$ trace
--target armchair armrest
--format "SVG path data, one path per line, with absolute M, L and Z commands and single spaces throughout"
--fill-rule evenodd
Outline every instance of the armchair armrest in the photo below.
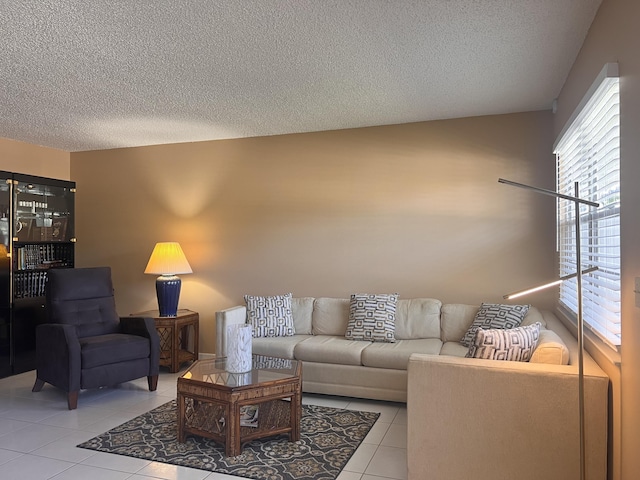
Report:
M 67 324 L 41 324 L 36 329 L 36 349 L 38 373 L 38 378 L 46 382 L 64 389 L 68 392 L 79 390 L 81 381 L 81 350 L 75 326 Z
M 133 335 L 142 336 L 148 338 L 150 342 L 150 349 L 151 375 L 157 375 L 159 371 L 160 341 L 155 325 L 154 319 L 150 317 L 120 317 L 120 328 L 122 333 Z
M 154 319 L 149 317 L 120 317 L 120 328 L 122 333 L 147 337 L 147 338 L 158 337 Z
M 220 311 L 216 312 L 216 350 L 215 352 L 217 356 L 225 356 L 227 348 L 227 327 L 234 324 L 244 324 L 246 321 L 246 306 L 236 306 Z

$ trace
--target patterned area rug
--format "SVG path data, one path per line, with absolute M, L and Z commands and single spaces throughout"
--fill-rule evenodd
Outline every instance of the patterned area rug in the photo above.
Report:
M 284 435 L 244 443 L 242 454 L 235 457 L 224 457 L 224 447 L 210 440 L 190 435 L 184 444 L 177 442 L 176 402 L 172 401 L 154 409 L 86 442 L 82 443 L 78 447 L 222 473 L 261 480 L 335 480 L 348 461 L 379 417 L 378 413 L 356 411 L 316 406 L 303 405 L 300 442 L 290 442 Z

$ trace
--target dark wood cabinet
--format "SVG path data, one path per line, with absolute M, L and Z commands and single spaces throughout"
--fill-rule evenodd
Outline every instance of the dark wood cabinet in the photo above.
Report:
M 38 324 L 45 323 L 44 294 L 48 270 L 52 268 L 70 268 L 74 266 L 75 239 L 74 211 L 75 203 L 75 183 L 67 181 L 0 171 L 0 377 L 35 369 L 35 330 Z

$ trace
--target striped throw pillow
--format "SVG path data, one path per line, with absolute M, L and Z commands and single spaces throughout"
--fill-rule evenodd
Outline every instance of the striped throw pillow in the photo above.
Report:
M 539 339 L 541 324 L 537 322 L 532 325 L 510 329 L 490 329 L 486 330 L 480 329 L 477 330 L 473 341 L 466 355 L 467 358 L 475 358 L 497 360 L 528 362 L 536 348 Z

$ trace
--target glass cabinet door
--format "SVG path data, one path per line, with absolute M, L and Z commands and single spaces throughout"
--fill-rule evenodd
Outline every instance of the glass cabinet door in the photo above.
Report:
M 73 249 L 74 233 L 74 225 L 73 216 L 75 188 L 73 183 L 57 180 L 14 174 L 12 187 L 13 197 L 13 239 L 11 256 L 13 264 L 13 300 L 43 296 L 47 277 L 46 273 L 49 268 L 58 268 L 73 267 L 74 259 Z
M 58 185 L 51 183 L 45 185 L 23 181 L 18 178 L 14 185 L 15 225 L 14 237 L 17 242 L 70 242 L 74 237 L 73 207 L 74 203 L 74 191 L 62 182 Z

